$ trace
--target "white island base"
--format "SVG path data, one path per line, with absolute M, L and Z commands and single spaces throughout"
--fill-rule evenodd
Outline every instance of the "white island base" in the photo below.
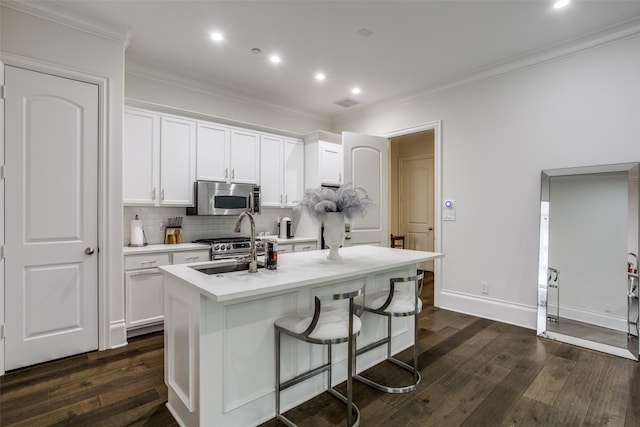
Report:
M 165 277 L 165 381 L 168 387 L 168 407 L 179 424 L 185 426 L 254 426 L 275 417 L 274 383 L 275 379 L 274 320 L 289 314 L 312 308 L 314 296 L 332 294 L 340 290 L 352 290 L 366 284 L 366 293 L 388 287 L 389 278 L 414 275 L 417 263 L 441 257 L 442 254 L 367 246 L 341 248 L 342 260 L 334 261 L 326 260 L 327 250 L 286 254 L 280 257 L 277 270 L 260 269 L 259 273 L 238 272 L 225 274 L 220 277 L 199 272 L 191 267 L 199 265 L 172 265 L 161 268 Z M 285 380 L 322 363 L 326 357 L 326 347 L 304 343 L 283 335 L 282 348 L 282 375 Z M 282 397 L 283 412 L 323 392 L 326 387 L 326 374 L 314 377 L 283 392 Z M 383 336 L 385 332 L 386 319 L 364 312 L 362 331 L 356 344 L 361 347 Z M 411 317 L 393 319 L 393 351 L 397 353 L 413 344 L 413 323 Z M 333 358 L 333 384 L 346 380 L 346 344 L 334 345 Z M 360 372 L 385 359 L 385 347 L 358 356 L 357 368 Z

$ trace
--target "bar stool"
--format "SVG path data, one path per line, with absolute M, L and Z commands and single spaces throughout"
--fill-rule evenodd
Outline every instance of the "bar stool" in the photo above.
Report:
M 375 382 L 358 374 L 354 375 L 354 378 L 376 389 L 389 393 L 406 393 L 416 389 L 421 379 L 417 364 L 417 346 L 418 315 L 422 309 L 422 303 L 420 296 L 424 274 L 420 273 L 414 276 L 390 279 L 390 289 L 370 293 L 365 300 L 364 311 L 387 317 L 387 336 L 356 351 L 356 356 L 386 344 L 387 348 L 387 360 L 412 373 L 414 378 L 412 384 L 401 387 L 392 387 Z M 414 316 L 413 367 L 393 357 L 391 353 L 391 321 L 392 317 Z M 396 284 L 406 284 L 410 289 L 403 291 L 396 289 Z
M 327 391 L 347 406 L 347 426 L 359 426 L 360 414 L 359 410 L 353 402 L 353 389 L 352 385 L 355 362 L 355 338 L 360 332 L 362 324 L 359 317 L 363 310 L 354 304 L 354 299 L 364 295 L 364 287 L 351 292 L 321 297 L 315 297 L 315 305 L 314 309 L 275 320 L 276 380 L 276 417 L 287 425 L 292 427 L 296 425 L 280 413 L 280 395 L 281 391 L 323 372 L 328 371 L 328 384 Z M 280 372 L 280 349 L 281 337 L 283 333 L 297 339 L 310 343 L 327 345 L 327 363 L 303 373 L 281 383 Z M 334 389 L 331 384 L 332 374 L 332 344 L 348 342 L 347 379 L 347 393 L 346 397 Z M 323 302 L 342 300 L 349 299 L 348 308 L 332 306 Z M 356 416 L 352 422 L 354 411 Z
M 404 244 L 405 236 L 400 236 L 391 234 L 390 237 L 390 247 L 393 248 L 399 248 L 404 249 Z

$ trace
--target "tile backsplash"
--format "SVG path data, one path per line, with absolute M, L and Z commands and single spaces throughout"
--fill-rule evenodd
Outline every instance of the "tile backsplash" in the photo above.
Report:
M 241 233 L 237 234 L 233 230 L 237 216 L 186 216 L 186 208 L 176 207 L 123 207 L 123 214 L 124 223 L 123 238 L 124 245 L 128 245 L 130 241 L 130 222 L 137 214 L 142 223 L 144 233 L 147 243 L 152 244 L 163 243 L 165 230 L 169 218 L 178 217 L 183 217 L 182 228 L 182 242 L 190 242 L 196 239 L 203 238 L 249 235 L 250 229 L 249 221 L 245 219 L 242 224 Z M 256 232 L 268 232 L 274 235 L 278 233 L 277 219 L 285 216 L 292 217 L 292 209 L 282 208 L 263 208 L 261 214 L 255 216 Z

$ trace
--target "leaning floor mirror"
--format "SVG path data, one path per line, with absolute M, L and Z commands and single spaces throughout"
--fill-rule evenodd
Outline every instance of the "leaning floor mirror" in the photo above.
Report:
M 540 336 L 636 360 L 639 354 L 638 246 L 640 238 L 639 223 L 639 186 L 638 179 L 640 163 L 621 164 L 542 170 L 540 214 L 540 247 L 539 251 L 537 332 Z

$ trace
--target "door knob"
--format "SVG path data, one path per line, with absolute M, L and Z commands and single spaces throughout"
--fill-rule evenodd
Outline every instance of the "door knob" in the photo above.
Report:
M 95 249 L 91 247 L 87 247 L 85 250 L 85 254 L 90 255 L 92 255 L 95 251 Z

